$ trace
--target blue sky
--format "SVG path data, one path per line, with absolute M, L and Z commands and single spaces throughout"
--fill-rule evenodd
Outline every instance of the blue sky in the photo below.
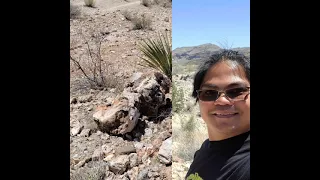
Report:
M 209 43 L 215 44 L 219 46 L 227 46 L 228 48 L 245 47 L 250 47 L 250 0 L 173 0 L 172 11 L 172 46 L 173 50 L 179 47 L 194 46 Z

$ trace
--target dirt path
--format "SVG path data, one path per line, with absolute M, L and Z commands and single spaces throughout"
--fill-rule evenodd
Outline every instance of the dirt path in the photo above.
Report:
M 124 8 L 131 8 L 135 6 L 139 6 L 141 2 L 140 0 L 133 0 L 126 2 L 128 1 L 120 0 L 97 0 L 95 7 L 97 8 L 90 8 L 85 6 L 84 4 L 84 0 L 71 0 L 72 4 L 80 6 L 84 7 L 82 8 L 86 8 L 90 11 L 93 10 L 97 10 L 103 13 L 104 12 L 111 12 Z
M 124 8 L 125 7 L 136 6 L 140 4 L 140 0 L 136 1 L 125 4 L 118 5 L 107 9 L 109 11 L 113 11 Z

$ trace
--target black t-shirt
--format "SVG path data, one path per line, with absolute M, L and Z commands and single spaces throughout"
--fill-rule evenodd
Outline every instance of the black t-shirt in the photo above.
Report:
M 223 140 L 217 141 L 213 141 L 205 140 L 200 149 L 195 153 L 193 161 L 186 176 L 186 180 L 250 180 L 250 130 L 249 132 L 233 137 Z

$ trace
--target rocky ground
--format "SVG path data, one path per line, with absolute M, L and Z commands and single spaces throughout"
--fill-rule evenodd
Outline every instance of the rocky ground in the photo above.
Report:
M 71 179 L 171 179 L 171 174 L 172 154 L 171 150 L 172 144 L 172 137 L 170 109 L 171 102 L 167 103 L 170 92 L 163 90 L 171 85 L 163 82 L 154 81 L 152 74 L 146 78 L 141 75 L 132 83 L 133 85 L 128 87 L 116 98 L 110 98 L 114 95 L 107 91 L 97 91 L 91 90 L 90 94 L 72 98 L 70 102 L 70 131 L 71 135 L 70 142 L 70 157 Z M 153 112 L 154 109 L 158 109 L 157 113 Z M 152 101 L 146 101 L 149 97 Z M 162 107 L 164 111 L 160 111 Z M 151 108 L 146 108 L 145 105 Z
M 148 179 L 172 179 L 172 119 L 170 114 L 171 110 L 171 86 L 170 81 L 152 69 L 142 66 L 143 61 L 138 57 L 142 55 L 138 48 L 139 43 L 146 38 L 153 38 L 159 33 L 167 33 L 171 40 L 171 1 L 153 1 L 144 5 L 138 0 L 98 0 L 94 8 L 85 6 L 83 0 L 71 0 L 70 27 L 70 56 L 79 62 L 89 77 L 93 77 L 92 65 L 97 61 L 93 57 L 99 57 L 107 85 L 102 88 L 93 88 L 79 67 L 70 60 L 70 179 L 112 180 L 123 179 L 137 180 Z M 143 19 L 142 28 L 137 27 L 137 19 Z

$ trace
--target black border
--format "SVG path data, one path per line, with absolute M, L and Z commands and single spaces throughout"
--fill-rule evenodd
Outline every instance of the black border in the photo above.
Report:
M 70 26 L 69 11 L 70 1 L 64 1 L 59 2 L 47 1 L 35 2 L 27 1 L 22 2 L 14 2 L 3 7 L 9 10 L 7 14 L 10 22 L 3 26 L 4 31 L 8 30 L 3 36 L 6 40 L 3 45 L 8 49 L 5 52 L 6 56 L 2 58 L 7 64 L 2 66 L 6 72 L 3 77 L 2 88 L 8 92 L 2 95 L 9 100 L 2 102 L 6 108 L 3 120 L 2 132 L 7 131 L 3 136 L 3 141 L 2 148 L 4 151 L 3 156 L 6 161 L 3 164 L 10 179 L 57 179 L 61 180 L 66 179 L 70 179 L 70 127 L 70 110 L 69 106 L 70 100 L 70 62 L 69 58 L 70 44 Z
M 312 9 L 312 7 L 301 2 L 278 3 L 251 1 L 251 16 L 250 20 L 251 26 L 251 90 L 251 144 L 252 148 L 251 155 L 251 179 L 314 179 L 309 177 L 318 172 L 317 165 L 313 165 L 312 161 L 316 159 L 316 157 L 319 152 L 316 148 L 318 140 L 315 135 L 319 132 L 317 124 L 319 107 L 317 97 L 316 97 L 307 92 L 318 85 L 317 52 L 316 45 L 312 45 L 315 41 L 316 31 L 316 17 L 312 13 L 318 11 Z M 304 12 L 302 9 L 308 9 Z
M 19 2 L 20 8 L 14 5 L 14 11 L 9 12 L 11 19 L 4 18 L 3 22 L 9 22 L 2 29 L 5 42 L 3 47 L 5 51 L 2 60 L 4 61 L 2 80 L 3 98 L 4 114 L 2 120 L 2 146 L 5 170 L 14 179 L 30 177 L 32 179 L 69 179 L 70 159 L 70 144 L 69 125 L 70 75 L 69 44 L 70 36 L 69 1 L 54 2 L 48 1 L 39 2 Z M 315 84 L 319 81 L 317 77 L 317 52 L 314 37 L 319 32 L 311 32 L 318 21 L 315 15 L 307 18 L 301 10 L 305 5 L 300 2 L 282 5 L 279 3 L 251 1 L 251 43 L 250 47 L 251 69 L 251 147 L 251 173 L 252 179 L 293 179 L 290 177 L 305 177 L 299 179 L 312 179 L 305 176 L 318 172 L 317 166 L 306 161 L 313 160 L 320 151 L 316 150 L 317 139 L 313 140 L 319 131 L 316 124 L 318 116 L 312 117 L 318 111 L 318 102 L 310 93 Z M 319 12 L 311 7 L 307 7 L 309 12 Z

